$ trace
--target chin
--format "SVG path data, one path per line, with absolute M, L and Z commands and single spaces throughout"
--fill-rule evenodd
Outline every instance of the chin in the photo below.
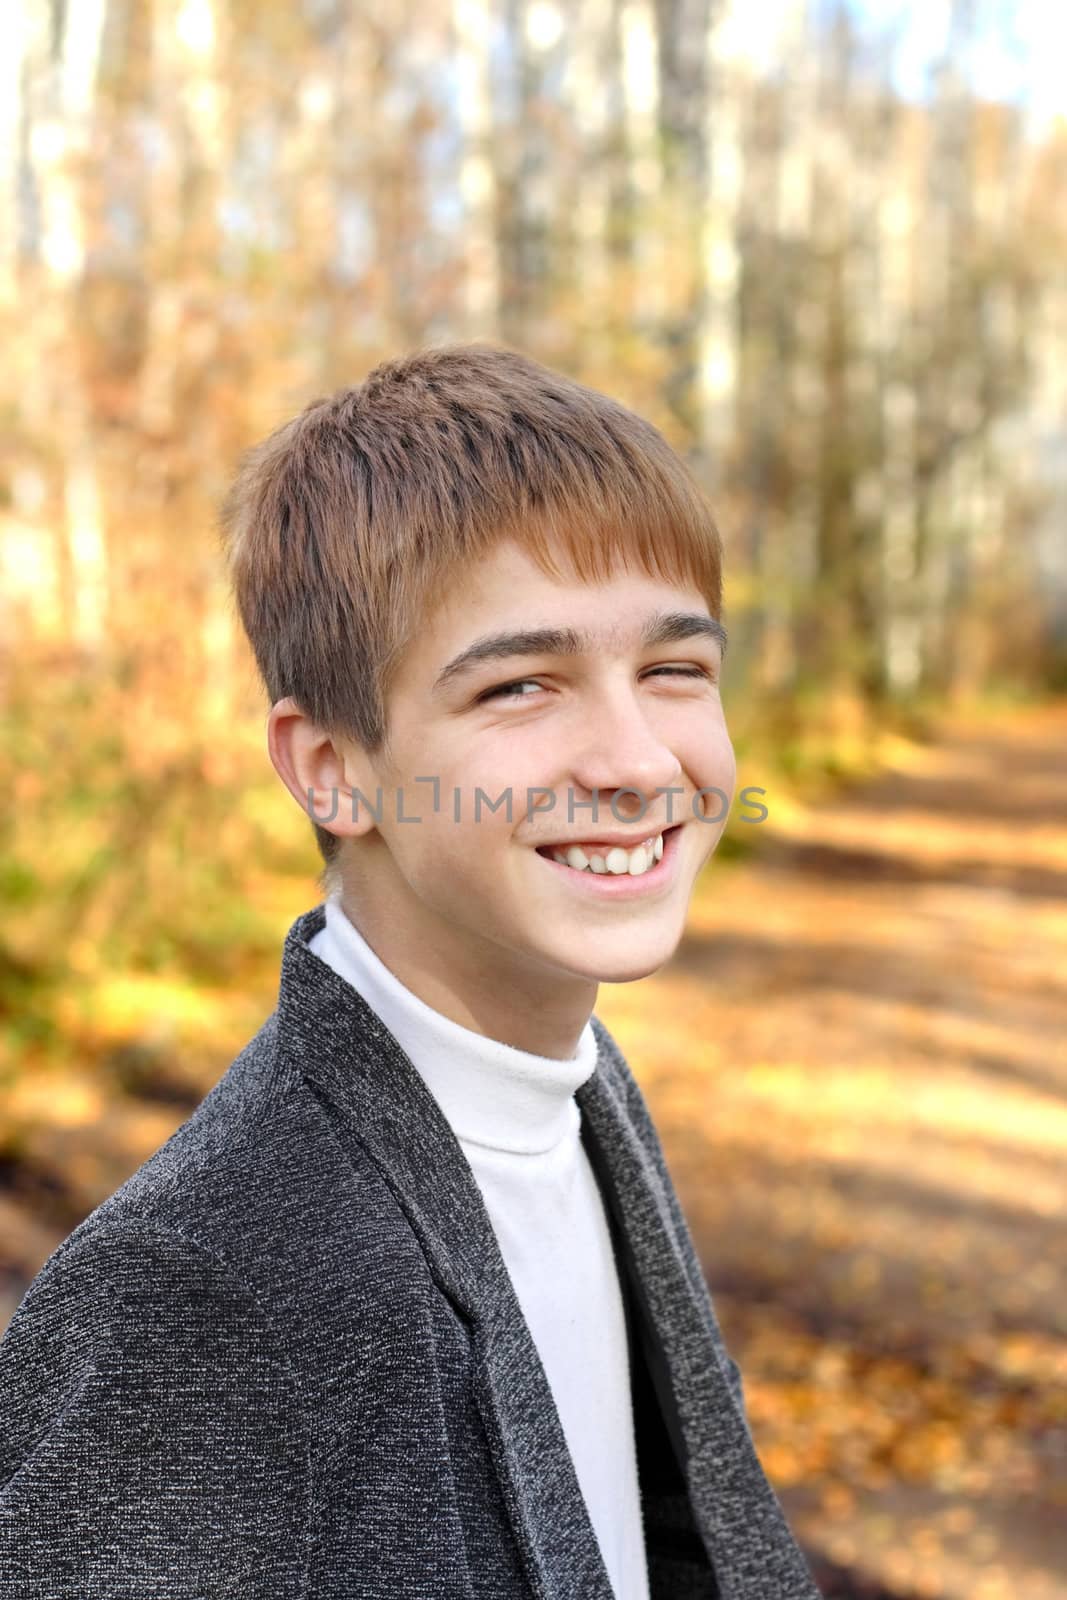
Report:
M 659 959 L 621 966 L 617 964 L 609 970 L 601 970 L 597 980 L 602 983 L 624 984 L 652 976 L 662 968 L 670 959 L 670 953 Z
M 619 984 L 633 982 L 653 975 L 671 960 L 677 948 L 678 941 L 664 943 L 659 949 L 620 952 L 616 955 L 602 951 L 592 958 L 586 953 L 583 959 L 570 966 L 570 970 L 595 982 Z

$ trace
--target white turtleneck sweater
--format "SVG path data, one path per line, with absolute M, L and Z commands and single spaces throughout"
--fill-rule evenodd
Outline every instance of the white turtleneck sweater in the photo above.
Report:
M 357 989 L 396 1039 L 432 1092 L 463 1150 L 482 1195 L 521 1309 L 548 1379 L 575 1471 L 617 1600 L 649 1600 L 633 1420 L 625 1315 L 610 1232 L 599 1187 L 580 1137 L 581 1114 L 573 1094 L 596 1069 L 597 1044 L 587 1021 L 575 1057 L 563 1060 L 531 1054 L 464 1028 L 420 1000 L 384 965 L 346 915 L 336 893 L 326 900 L 326 927 L 310 941 L 310 949 Z

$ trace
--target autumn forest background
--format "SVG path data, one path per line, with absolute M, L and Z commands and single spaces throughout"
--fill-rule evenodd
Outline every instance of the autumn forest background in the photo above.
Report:
M 0 17 L 0 901 L 0 1327 L 56 1243 L 179 1125 L 273 1008 L 284 932 L 319 896 L 313 836 L 265 756 L 265 705 L 227 591 L 216 530 L 217 508 L 242 451 L 301 407 L 403 350 L 462 337 L 513 345 L 630 404 L 656 423 L 712 491 L 727 548 L 725 701 L 743 783 L 766 788 L 766 824 L 731 823 L 693 898 L 688 937 L 665 971 L 637 985 L 603 987 L 597 1010 L 621 1043 L 652 1107 L 745 1390 L 759 1450 L 830 1600 L 1050 1600 L 1067 1596 L 1067 1314 L 1063 1230 L 1067 1146 L 1067 101 L 1048 92 L 1066 41 L 1054 7 L 961 0 L 923 8 L 844 0 L 401 0 L 14 0 Z

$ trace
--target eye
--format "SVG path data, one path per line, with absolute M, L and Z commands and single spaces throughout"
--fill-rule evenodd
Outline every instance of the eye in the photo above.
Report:
M 524 685 L 531 684 L 539 690 L 542 686 L 535 680 L 514 680 L 509 683 L 499 685 L 482 693 L 477 698 L 477 703 L 481 703 L 498 698 L 527 698 L 514 692 Z
M 707 669 L 697 666 L 665 666 L 652 669 L 648 675 L 664 674 L 670 676 L 680 676 L 692 678 L 702 678 L 714 682 L 714 676 Z

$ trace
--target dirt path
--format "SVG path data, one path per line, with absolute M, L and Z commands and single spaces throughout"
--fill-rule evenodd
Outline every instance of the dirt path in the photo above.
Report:
M 710 865 L 695 895 L 689 934 L 672 965 L 647 983 L 602 990 L 598 1011 L 622 1042 L 651 1102 L 729 1340 L 742 1364 L 754 1433 L 798 1531 L 818 1561 L 827 1596 L 872 1594 L 962 1600 L 1062 1600 L 1067 1594 L 1067 1245 L 1067 705 L 945 728 L 933 748 L 905 749 L 885 776 L 809 813 L 770 806 L 755 860 Z

